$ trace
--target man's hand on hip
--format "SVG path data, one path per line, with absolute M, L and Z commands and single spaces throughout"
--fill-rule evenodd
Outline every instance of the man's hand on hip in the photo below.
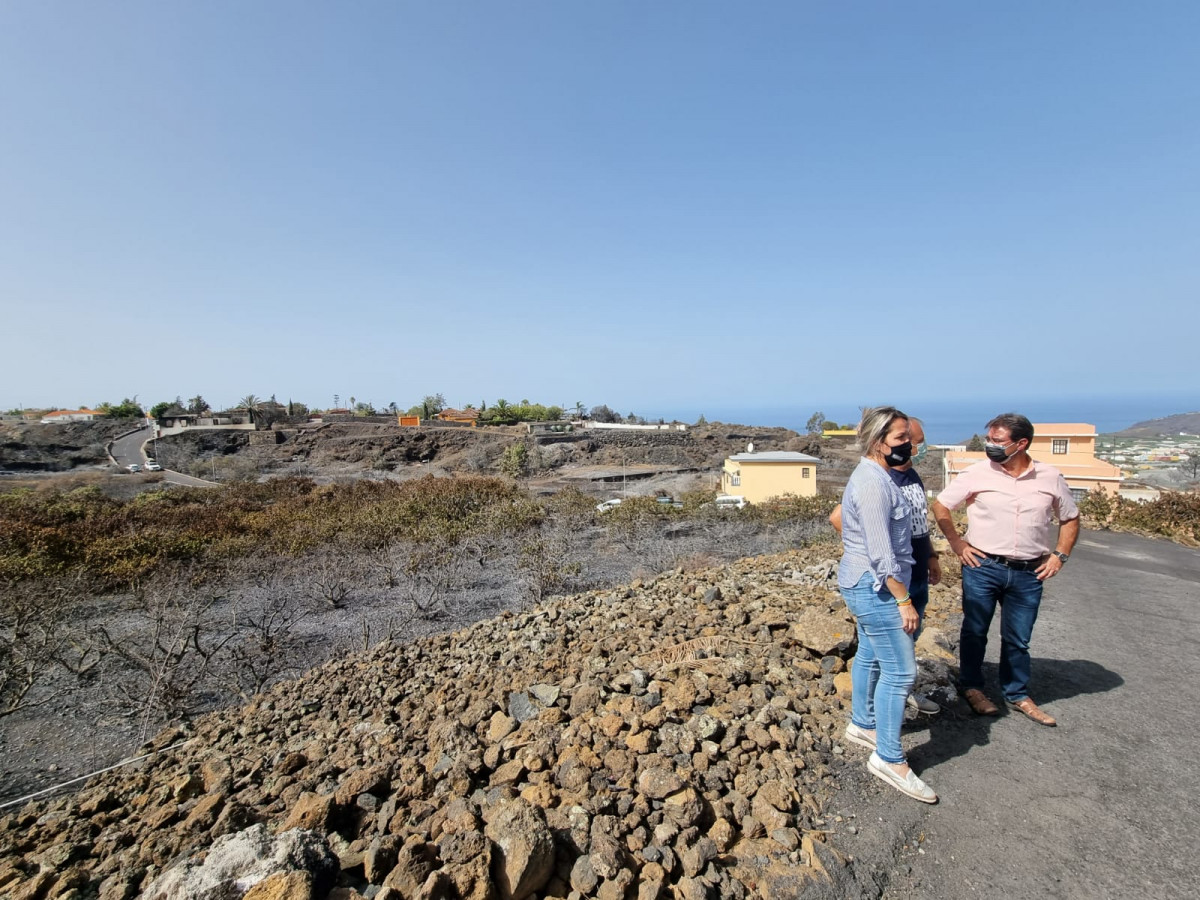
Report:
M 1050 554 L 1046 559 L 1035 571 L 1037 578 L 1041 581 L 1045 581 L 1059 573 L 1062 569 L 1064 564 L 1060 558 L 1054 554 Z
M 964 541 L 963 541 L 957 549 L 952 549 L 963 565 L 973 568 L 978 567 L 987 556 L 986 554 Z

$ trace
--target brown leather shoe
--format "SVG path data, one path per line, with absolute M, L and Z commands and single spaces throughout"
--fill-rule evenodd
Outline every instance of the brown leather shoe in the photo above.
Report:
M 1043 726 L 1052 727 L 1057 725 L 1056 719 L 1041 710 L 1031 698 L 1027 697 L 1015 702 L 1007 702 L 1008 707 L 1021 713 L 1033 721 Z
M 976 715 L 985 716 L 996 716 L 999 712 L 999 708 L 980 689 L 968 689 L 963 693 L 964 698 Z

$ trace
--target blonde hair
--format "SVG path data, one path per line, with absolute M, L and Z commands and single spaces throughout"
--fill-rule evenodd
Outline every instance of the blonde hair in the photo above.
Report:
M 858 445 L 861 452 L 864 456 L 869 456 L 879 444 L 883 442 L 889 430 L 896 419 L 910 420 L 908 416 L 894 407 L 889 406 L 863 408 L 862 416 L 858 429 Z

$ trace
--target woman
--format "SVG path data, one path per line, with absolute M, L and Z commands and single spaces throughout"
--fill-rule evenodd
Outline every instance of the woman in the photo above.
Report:
M 858 646 L 852 669 L 852 715 L 845 739 L 873 750 L 867 765 L 872 774 L 921 802 L 934 803 L 938 796 L 909 768 L 899 741 L 905 703 L 917 675 L 913 638 L 920 621 L 908 590 L 913 562 L 911 512 L 908 502 L 889 474 L 889 469 L 906 464 L 913 454 L 908 417 L 893 407 L 865 408 L 857 433 L 863 456 L 848 482 L 842 501 L 842 531 L 844 550 L 838 573 L 839 588 L 856 621 Z

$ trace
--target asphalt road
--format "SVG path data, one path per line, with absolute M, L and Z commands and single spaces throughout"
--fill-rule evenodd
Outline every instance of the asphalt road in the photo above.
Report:
M 113 442 L 111 450 L 113 457 L 121 468 L 127 468 L 132 462 L 144 466 L 146 458 L 142 451 L 143 444 L 151 438 L 151 429 L 147 427 L 117 439 Z M 164 468 L 162 475 L 166 482 L 185 486 L 214 487 L 216 483 Z M 170 463 L 164 455 L 159 461 Z M 166 448 L 160 448 L 160 452 Z
M 120 467 L 125 468 L 134 463 L 141 465 L 146 461 L 141 451 L 141 445 L 151 437 L 151 430 L 147 427 L 121 437 L 113 441 L 111 449 L 112 455 Z
M 1194 743 L 1200 731 L 1200 552 L 1167 542 L 1120 534 L 1085 531 L 1065 571 L 1048 585 L 1034 635 L 1033 698 L 1060 721 L 1057 728 L 1044 728 L 1011 711 L 992 719 L 973 716 L 962 701 L 904 733 L 912 765 L 940 795 L 939 805 L 925 807 L 865 774 L 866 753 L 846 744 L 843 790 L 833 808 L 842 815 L 834 845 L 853 857 L 853 884 L 842 885 L 843 895 L 949 900 L 961 898 L 1193 898 L 1200 895 L 1200 765 Z M 989 639 L 987 674 L 995 700 L 998 616 Z

